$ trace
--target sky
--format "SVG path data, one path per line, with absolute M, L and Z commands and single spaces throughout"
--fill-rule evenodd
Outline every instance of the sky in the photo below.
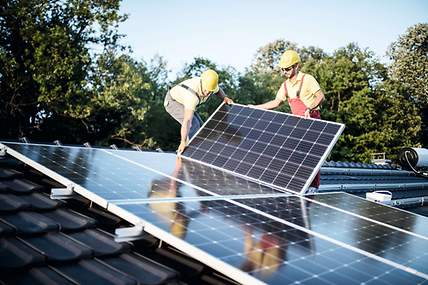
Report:
M 219 0 L 215 1 L 193 0 L 122 0 L 120 12 L 128 14 L 128 20 L 120 25 L 119 32 L 127 36 L 120 41 L 125 45 L 129 45 L 133 51 L 132 55 L 135 59 L 148 61 L 156 55 L 162 56 L 168 63 L 167 67 L 175 74 L 187 63 L 191 63 L 194 57 L 204 57 L 221 66 L 230 66 L 241 72 L 250 66 L 258 49 L 267 44 L 279 39 L 295 42 L 300 46 L 313 46 L 321 48 L 327 53 L 331 53 L 351 42 L 355 42 L 362 48 L 367 48 L 375 53 L 381 61 L 387 62 L 386 52 L 391 43 L 395 41 L 410 27 L 418 23 L 428 23 L 428 0 L 318 0 L 292 0 Z

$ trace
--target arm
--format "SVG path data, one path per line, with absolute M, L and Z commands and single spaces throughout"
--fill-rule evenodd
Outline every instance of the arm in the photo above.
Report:
M 223 90 L 221 89 L 223 88 L 219 88 L 219 90 L 216 94 L 216 96 L 223 100 L 226 104 L 232 104 L 234 103 L 233 100 L 228 97 L 227 96 Z
M 177 153 L 180 155 L 184 150 L 187 144 L 189 130 L 190 130 L 192 120 L 194 112 L 193 110 L 189 109 L 185 109 L 184 112 L 184 116 L 180 132 L 181 136 L 181 139 L 180 144 L 177 150 Z
M 325 97 L 322 91 L 320 90 L 319 90 L 314 94 L 315 98 L 315 100 L 309 107 L 308 105 L 304 115 L 305 118 L 309 118 L 310 116 L 310 112 L 314 109 L 318 107 L 323 101 Z
M 264 109 L 273 109 L 279 107 L 282 102 L 282 101 L 278 99 L 274 99 L 274 100 L 269 101 L 263 104 L 256 105 L 253 107 Z
M 320 90 L 318 90 L 314 95 L 316 99 L 315 100 L 311 105 L 312 106 L 306 106 L 311 110 L 316 108 L 317 107 L 321 104 L 325 97 L 322 91 Z

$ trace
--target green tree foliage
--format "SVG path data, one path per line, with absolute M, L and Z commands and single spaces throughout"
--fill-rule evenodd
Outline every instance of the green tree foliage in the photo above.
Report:
M 74 0 L 70 1 L 34 0 L 12 0 L 2 2 L 0 9 L 0 105 L 4 106 L 0 112 L 0 119 L 5 127 L 0 130 L 1 137 L 34 136 L 44 139 L 51 139 L 52 132 L 39 132 L 45 122 L 49 126 L 53 120 L 75 134 L 69 134 L 68 141 L 77 142 L 85 130 L 82 120 L 91 114 L 90 102 L 95 95 L 91 87 L 90 76 L 93 72 L 95 53 L 90 49 L 95 47 L 101 51 L 117 48 L 117 25 L 126 18 L 118 14 L 120 0 L 104 1 Z
M 393 61 L 390 69 L 393 79 L 403 84 L 409 91 L 409 98 L 422 105 L 428 105 L 428 24 L 418 24 L 409 28 L 405 34 L 399 37 L 399 39 L 391 45 L 389 52 L 390 56 Z
M 332 156 L 333 159 L 355 161 L 369 161 L 372 153 L 379 152 L 385 152 L 389 158 L 395 159 L 399 149 L 405 146 L 414 146 L 420 135 L 420 128 L 421 118 L 416 107 L 403 96 L 396 83 L 388 80 L 377 85 L 373 90 L 365 89 L 357 92 L 349 99 L 340 104 L 340 113 L 346 128 L 338 143 Z
M 103 144 L 115 143 L 119 145 L 138 145 L 145 148 L 152 148 L 159 147 L 158 141 L 162 141 L 162 137 L 166 134 L 163 126 L 157 123 L 162 117 L 161 108 L 163 104 L 163 98 L 166 88 L 164 81 L 166 77 L 165 70 L 160 68 L 166 64 L 160 57 L 149 65 L 142 62 L 137 62 L 127 55 L 117 56 L 113 53 L 108 52 L 98 58 L 97 67 L 93 75 L 93 93 L 98 95 L 91 99 L 91 113 L 85 120 L 94 141 Z
M 423 132 L 421 142 L 423 146 L 428 147 L 428 23 L 422 23 L 413 26 L 408 29 L 404 35 L 400 36 L 398 40 L 391 45 L 389 52 L 392 62 L 390 69 L 391 77 L 398 82 L 402 84 L 405 90 L 405 97 L 415 103 L 421 111 Z

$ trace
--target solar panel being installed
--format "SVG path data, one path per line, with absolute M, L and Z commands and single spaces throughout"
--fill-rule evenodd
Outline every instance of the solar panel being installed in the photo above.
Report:
M 234 173 L 297 193 L 304 193 L 337 140 L 345 125 L 326 121 L 304 118 L 284 113 L 262 110 L 235 104 L 231 106 L 222 105 L 213 115 L 190 142 L 183 155 L 192 159 L 217 167 L 228 170 Z
M 428 239 L 411 231 L 425 224 L 418 216 L 402 229 L 383 224 L 360 216 L 361 213 L 347 213 L 346 209 L 353 200 L 347 199 L 342 206 L 340 197 L 335 196 L 330 199 L 324 194 L 322 201 L 317 201 L 318 196 L 299 197 L 273 191 L 260 193 L 260 189 L 270 188 L 265 186 L 255 187 L 252 182 L 246 183 L 205 167 L 198 167 L 197 162 L 189 163 L 188 179 L 180 181 L 180 177 L 184 177 L 184 170 L 177 171 L 177 176 L 170 174 L 177 170 L 176 160 L 164 154 L 133 152 L 120 151 L 96 149 L 14 144 L 9 143 L 6 151 L 62 183 L 64 176 L 69 175 L 67 181 L 73 183 L 79 182 L 89 188 L 80 187 L 80 194 L 91 199 L 95 195 L 102 198 L 116 192 L 128 193 L 126 189 L 99 176 L 112 174 L 108 166 L 113 163 L 123 177 L 116 177 L 133 189 L 135 181 L 141 181 L 147 174 L 151 180 L 155 172 L 157 178 L 164 177 L 168 180 L 165 185 L 184 183 L 190 188 L 208 195 L 170 198 L 164 202 L 156 197 L 150 197 L 143 202 L 138 198 L 106 200 L 107 209 L 134 224 L 144 226 L 144 230 L 155 235 L 181 250 L 222 272 L 231 278 L 245 284 L 263 282 L 274 284 L 292 283 L 296 281 L 303 283 L 345 283 L 378 282 L 393 284 L 400 282 L 420 283 L 428 278 L 425 266 L 427 259 L 424 249 L 428 246 Z M 228 193 L 225 189 L 215 190 L 226 187 L 228 182 L 232 182 L 236 195 L 221 196 L 215 193 Z M 257 190 L 245 197 L 237 190 L 241 186 Z M 162 165 L 162 158 L 168 173 L 164 173 L 159 169 L 153 169 L 153 164 Z M 103 184 L 104 191 L 100 191 L 96 183 L 87 183 L 85 177 Z M 140 184 L 142 193 L 148 193 L 149 184 Z M 215 183 L 209 184 L 209 175 L 213 175 Z M 334 201 L 335 206 L 328 205 L 327 201 Z M 404 217 L 394 213 L 399 221 Z M 143 158 L 131 160 L 129 156 Z M 125 176 L 128 168 L 131 176 Z M 83 163 L 86 157 L 90 163 Z M 204 185 L 211 189 L 205 190 Z

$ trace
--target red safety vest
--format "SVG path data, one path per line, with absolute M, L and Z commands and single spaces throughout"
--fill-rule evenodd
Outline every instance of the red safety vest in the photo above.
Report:
M 303 102 L 300 98 L 300 94 L 302 87 L 305 75 L 303 75 L 301 81 L 299 88 L 296 95 L 297 95 L 296 98 L 290 99 L 292 98 L 288 98 L 287 100 L 291 109 L 292 114 L 300 116 L 304 116 L 304 114 L 307 108 L 308 108 Z M 318 110 L 311 110 L 310 115 L 311 119 L 312 118 L 320 119 L 320 111 Z M 286 81 L 284 81 L 285 98 L 287 98 L 287 92 L 288 94 L 287 88 Z

